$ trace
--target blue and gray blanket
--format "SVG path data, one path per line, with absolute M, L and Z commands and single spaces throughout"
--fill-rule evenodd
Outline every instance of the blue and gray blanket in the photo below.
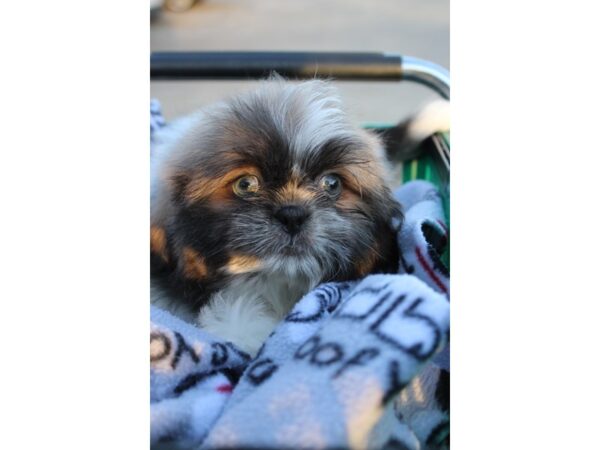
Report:
M 418 450 L 446 447 L 449 427 L 448 392 L 444 388 L 448 379 L 449 299 L 449 274 L 439 257 L 439 238 L 448 238 L 439 194 L 432 185 L 421 180 L 404 184 L 396 193 L 405 210 L 405 221 L 398 239 L 402 256 L 397 275 L 371 275 L 361 280 L 323 284 L 302 298 L 271 335 L 255 357 L 251 358 L 232 344 L 218 339 L 158 308 L 152 307 L 150 338 L 151 368 L 151 442 L 153 447 L 186 448 L 392 448 Z M 161 127 L 164 122 L 154 104 L 154 115 Z M 430 242 L 434 234 L 438 243 Z

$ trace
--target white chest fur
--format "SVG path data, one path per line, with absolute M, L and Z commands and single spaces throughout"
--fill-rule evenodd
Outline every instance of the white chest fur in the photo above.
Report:
M 264 275 L 260 274 L 252 277 L 244 276 L 235 279 L 225 288 L 213 295 L 208 304 L 199 312 L 198 321 L 201 328 L 214 335 L 232 342 L 244 351 L 254 355 L 276 326 L 292 308 L 297 301 L 313 287 L 311 282 L 306 278 L 300 276 L 294 277 L 274 274 Z

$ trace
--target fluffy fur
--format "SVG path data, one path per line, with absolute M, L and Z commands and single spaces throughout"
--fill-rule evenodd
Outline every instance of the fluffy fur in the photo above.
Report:
M 415 115 L 410 117 L 406 120 L 391 129 L 387 131 L 387 139 L 391 144 L 388 148 L 388 157 L 393 160 L 405 161 L 413 158 L 418 155 L 418 147 L 421 142 L 436 132 L 445 132 L 450 130 L 450 103 L 446 100 L 437 100 L 428 104 Z
M 263 83 L 257 90 L 205 109 L 175 124 L 168 139 L 155 150 L 152 163 L 151 244 L 153 301 L 189 320 L 195 320 L 205 329 L 253 354 L 298 299 L 318 284 L 325 281 L 354 279 L 373 272 L 396 272 L 398 259 L 392 222 L 401 223 L 401 212 L 388 187 L 386 158 L 380 140 L 349 122 L 341 107 L 337 92 L 329 83 L 316 80 L 295 84 L 273 79 Z M 244 176 L 256 177 L 260 186 L 256 192 L 246 196 L 235 195 L 234 185 Z M 342 189 L 335 193 L 324 188 L 324 176 L 338 177 Z M 298 228 L 292 232 L 287 225 L 291 208 L 300 217 Z

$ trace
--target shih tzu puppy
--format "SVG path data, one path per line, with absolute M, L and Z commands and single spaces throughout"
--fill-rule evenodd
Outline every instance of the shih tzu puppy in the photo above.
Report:
M 387 177 L 388 169 L 383 146 L 378 137 L 352 124 L 343 111 L 335 89 L 327 82 L 316 80 L 294 84 L 278 79 L 263 82 L 257 90 L 207 108 L 174 124 L 169 138 L 155 149 L 152 162 L 151 238 L 152 302 L 253 354 L 299 299 L 318 284 L 327 281 L 356 279 L 375 272 L 397 272 L 398 260 L 395 225 L 401 223 L 401 209 L 392 196 Z

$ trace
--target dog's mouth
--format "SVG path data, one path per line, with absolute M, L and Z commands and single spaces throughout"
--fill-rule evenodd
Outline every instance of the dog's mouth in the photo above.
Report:
M 287 242 L 283 245 L 282 249 L 282 253 L 287 256 L 301 256 L 305 255 L 309 253 L 311 249 L 311 243 L 309 238 L 303 231 L 297 234 L 291 235 L 287 238 Z
M 290 239 L 286 245 L 282 247 L 281 252 L 284 256 L 295 256 L 299 257 L 303 256 L 307 254 L 307 250 L 305 245 L 300 244 L 293 239 Z

